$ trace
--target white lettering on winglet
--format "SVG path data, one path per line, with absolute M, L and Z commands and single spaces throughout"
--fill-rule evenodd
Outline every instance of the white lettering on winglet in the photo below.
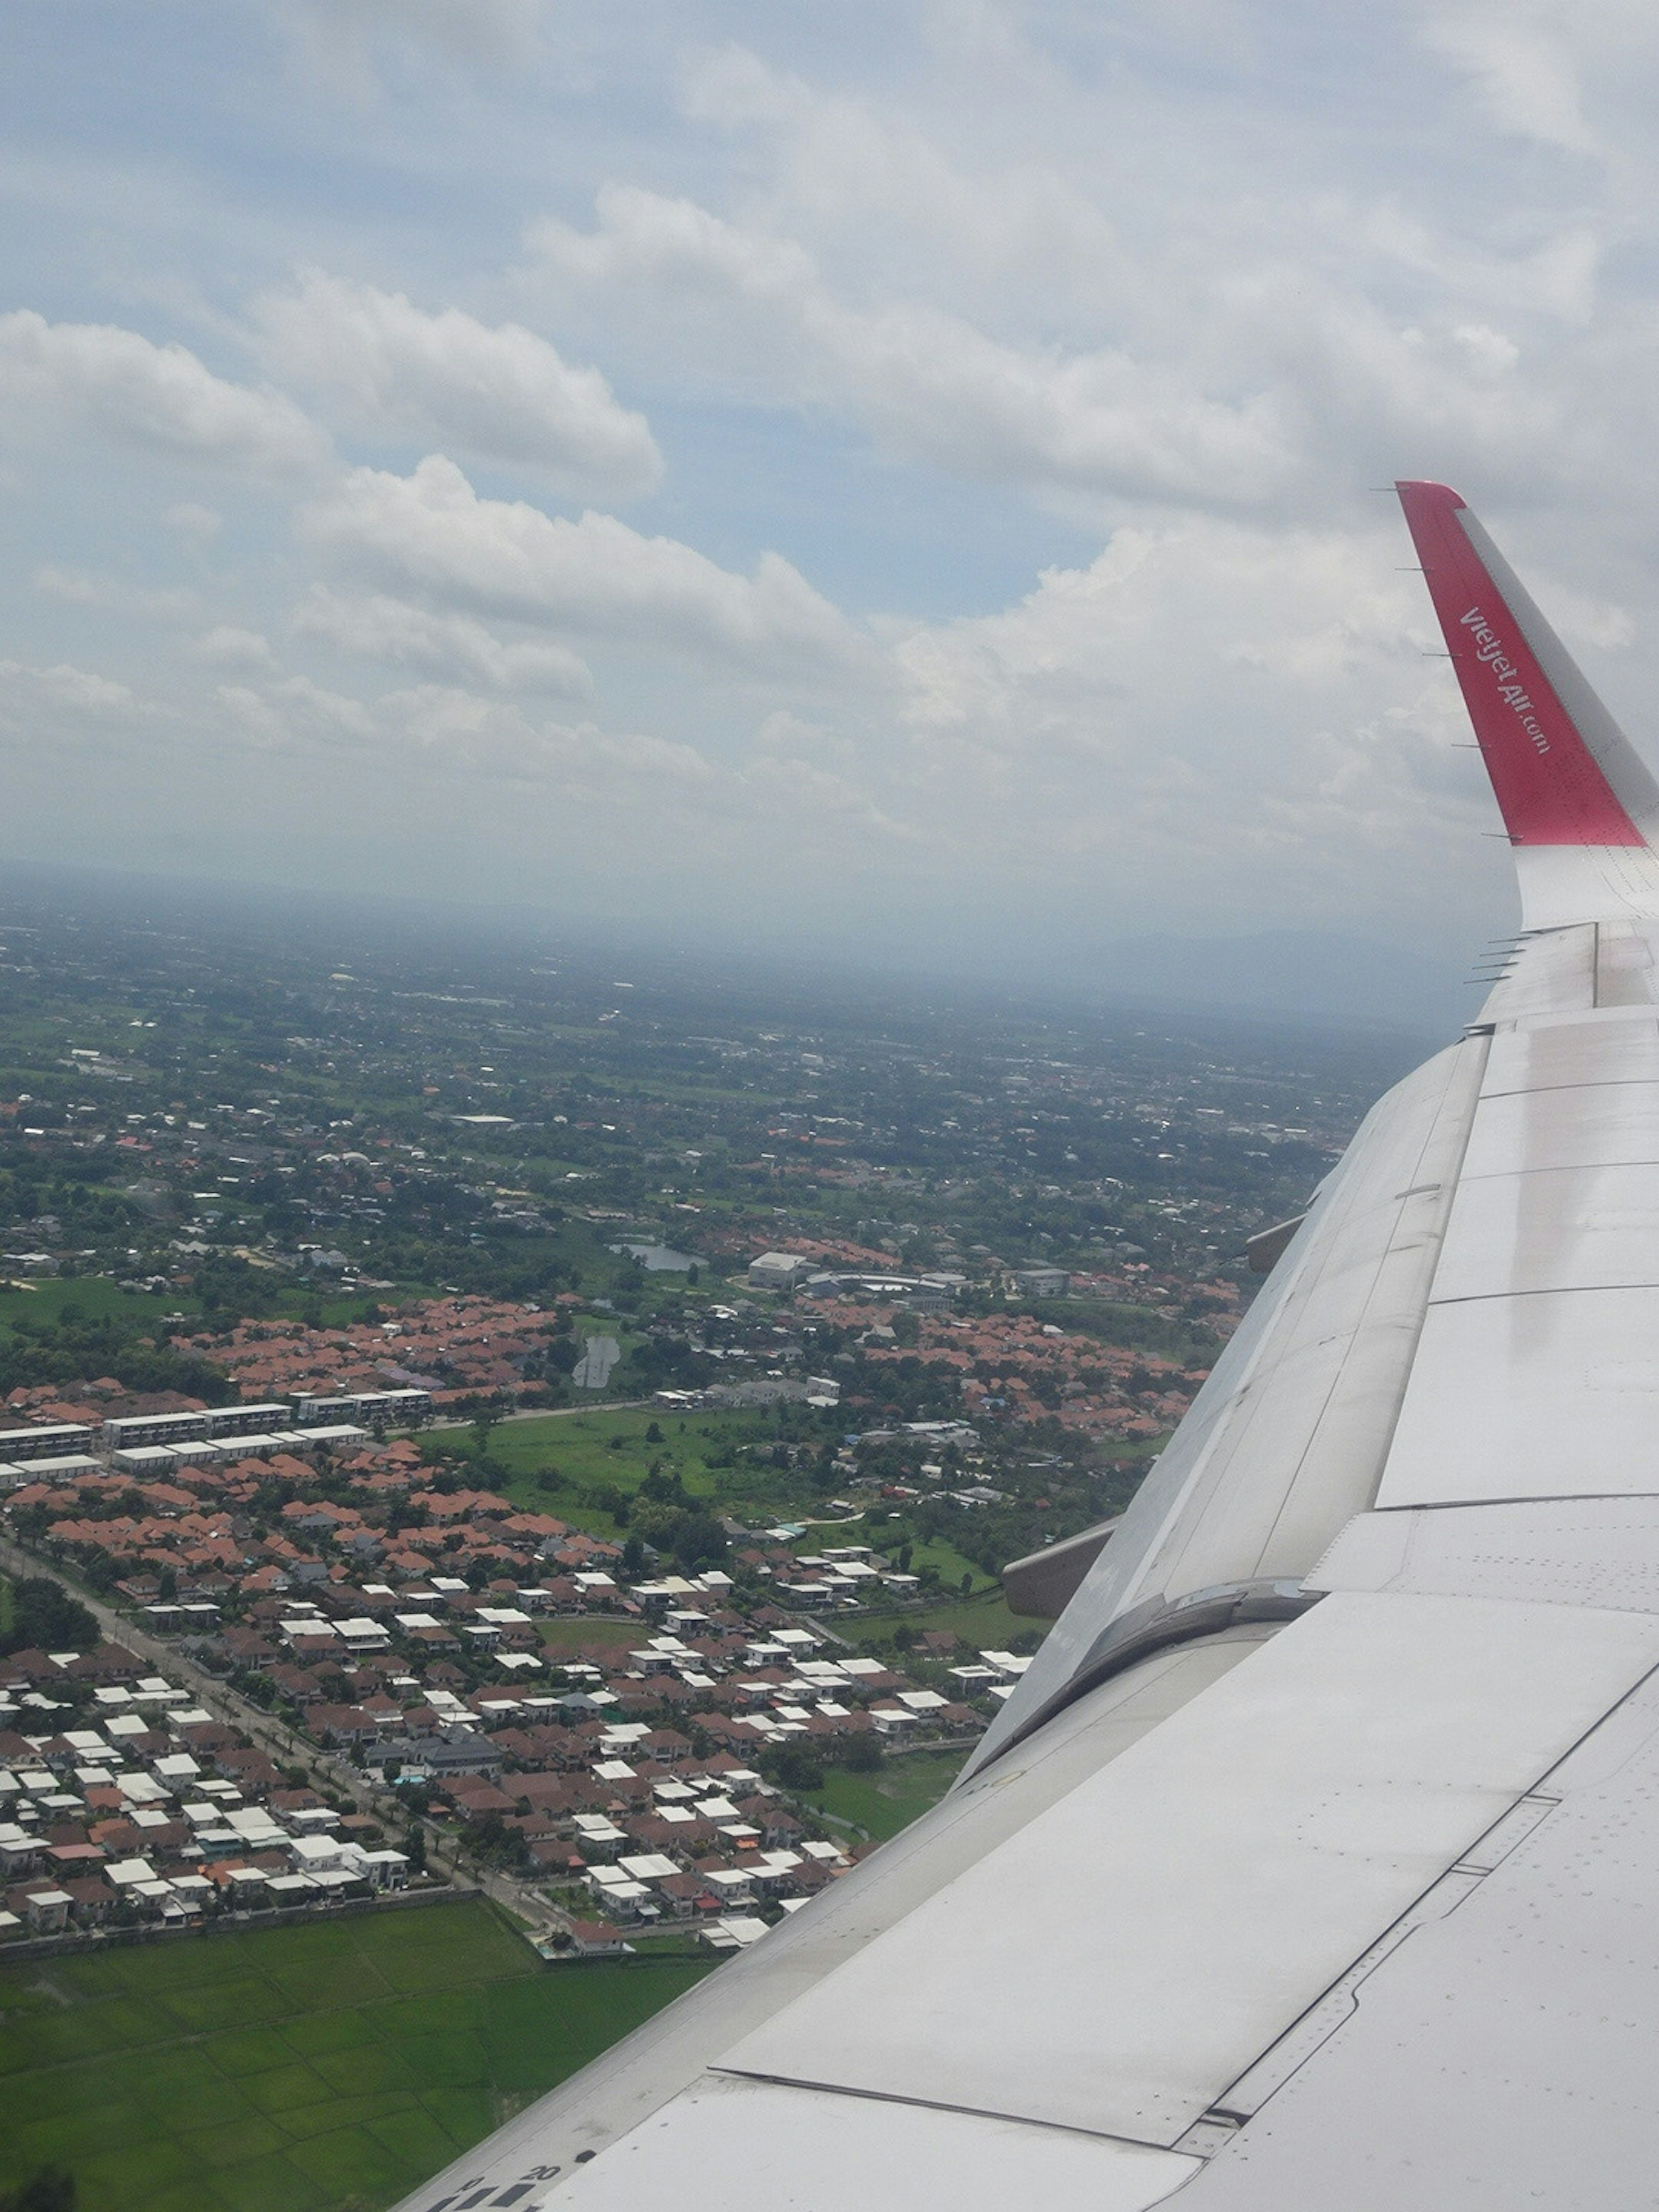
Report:
M 1518 718 L 1523 730 L 1540 757 L 1550 752 L 1550 741 L 1536 717 L 1534 703 L 1518 679 L 1518 672 L 1501 638 L 1491 627 L 1480 607 L 1473 607 L 1462 617 L 1460 625 L 1469 629 L 1478 648 L 1474 658 L 1490 669 L 1497 679 L 1498 696 Z

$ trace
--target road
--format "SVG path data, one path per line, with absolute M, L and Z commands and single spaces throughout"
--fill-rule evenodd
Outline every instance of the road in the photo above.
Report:
M 92 1613 L 102 1633 L 191 1690 L 204 1707 L 269 1753 L 279 1765 L 302 1767 L 316 1783 L 351 1798 L 399 1835 L 418 1824 L 426 1838 L 428 1869 L 460 1889 L 478 1889 L 529 1925 L 528 1941 L 569 1928 L 569 1918 L 527 1883 L 499 1870 L 468 1865 L 464 1872 L 453 1835 L 434 1821 L 412 1822 L 407 1801 L 339 1755 L 322 1748 L 271 1713 L 252 1703 L 180 1650 L 131 1620 L 54 1565 L 0 1537 L 0 1570 L 15 1577 L 41 1575 L 58 1583 Z

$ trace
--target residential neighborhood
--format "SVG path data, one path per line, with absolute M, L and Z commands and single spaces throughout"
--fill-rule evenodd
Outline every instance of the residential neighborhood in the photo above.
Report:
M 544 1905 L 541 1931 L 566 1946 L 610 1941 L 591 1931 L 692 1925 L 717 1949 L 747 1943 L 847 1868 L 860 1842 L 815 1814 L 799 1790 L 830 1765 L 876 1769 L 890 1752 L 927 1744 L 966 1750 L 1028 1662 L 930 1632 L 876 1656 L 836 1632 L 836 1614 L 912 1601 L 919 1579 L 863 1540 L 804 1545 L 799 1527 L 733 1532 L 725 1563 L 689 1575 L 487 1490 L 465 1486 L 410 1436 L 382 1440 L 354 1425 L 133 1445 L 124 1436 L 212 1421 L 190 1412 L 112 1417 L 82 1452 L 28 1459 L 30 1436 L 61 1444 L 62 1422 L 14 1429 L 3 1521 L 10 1540 L 77 1577 L 201 1672 L 398 1796 L 411 1833 L 441 1832 L 474 1869 L 499 1869 Z M 17 1936 L 330 1901 L 418 1883 L 424 1856 L 337 1790 L 325 1796 L 116 1643 L 77 1652 L 23 1650 L 0 1662 L 0 1847 L 9 1882 L 3 1931 Z M 167 1462 L 160 1475 L 132 1468 L 151 1455 Z

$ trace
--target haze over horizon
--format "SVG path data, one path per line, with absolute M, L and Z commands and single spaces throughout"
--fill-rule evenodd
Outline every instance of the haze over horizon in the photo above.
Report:
M 772 932 L 763 942 L 739 927 L 691 926 L 651 917 L 592 921 L 532 905 L 389 895 L 335 886 L 318 889 L 0 860 L 0 951 L 33 940 L 41 927 L 111 926 L 118 933 L 210 933 L 227 945 L 309 944 L 325 965 L 397 955 L 434 962 L 469 988 L 489 991 L 526 963 L 584 972 L 600 987 L 618 966 L 635 979 L 626 987 L 702 991 L 817 1018 L 854 999 L 874 1018 L 908 1018 L 933 1002 L 988 1011 L 1006 1005 L 1064 1024 L 1098 1017 L 1181 1026 L 1190 1018 L 1332 1032 L 1385 1031 L 1422 1049 L 1460 1029 L 1486 992 L 1475 967 L 1357 938 L 1283 931 L 1212 938 L 1182 935 L 1059 941 L 1040 965 L 1015 947 L 962 954 L 904 945 L 841 947 Z
M 0 339 L 6 624 L 0 647 L 5 860 L 541 908 L 552 916 L 1003 976 L 1021 960 L 1069 978 L 1113 944 L 1274 937 L 1329 945 L 1339 1001 L 1345 939 L 1453 970 L 1513 917 L 1508 860 L 1396 507 L 1376 489 L 1401 473 L 1449 479 L 1473 501 L 1638 744 L 1651 753 L 1656 267 L 1650 133 L 1659 23 L 1618 5 L 1428 3 L 1349 17 L 1256 4 L 849 7 L 827 24 L 734 6 L 582 14 L 530 0 L 273 0 L 230 14 L 192 3 L 12 15 Z

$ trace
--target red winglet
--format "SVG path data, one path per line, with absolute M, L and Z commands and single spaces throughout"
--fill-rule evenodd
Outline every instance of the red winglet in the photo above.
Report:
M 1519 845 L 1642 846 L 1647 843 L 1556 688 L 1564 680 L 1588 696 L 1603 720 L 1607 720 L 1564 650 L 1494 550 L 1476 542 L 1479 529 L 1457 492 L 1435 483 L 1404 481 L 1395 484 L 1510 842 Z M 1500 586 L 1492 566 L 1500 566 L 1505 580 Z M 1554 683 L 1541 663 L 1553 664 Z

